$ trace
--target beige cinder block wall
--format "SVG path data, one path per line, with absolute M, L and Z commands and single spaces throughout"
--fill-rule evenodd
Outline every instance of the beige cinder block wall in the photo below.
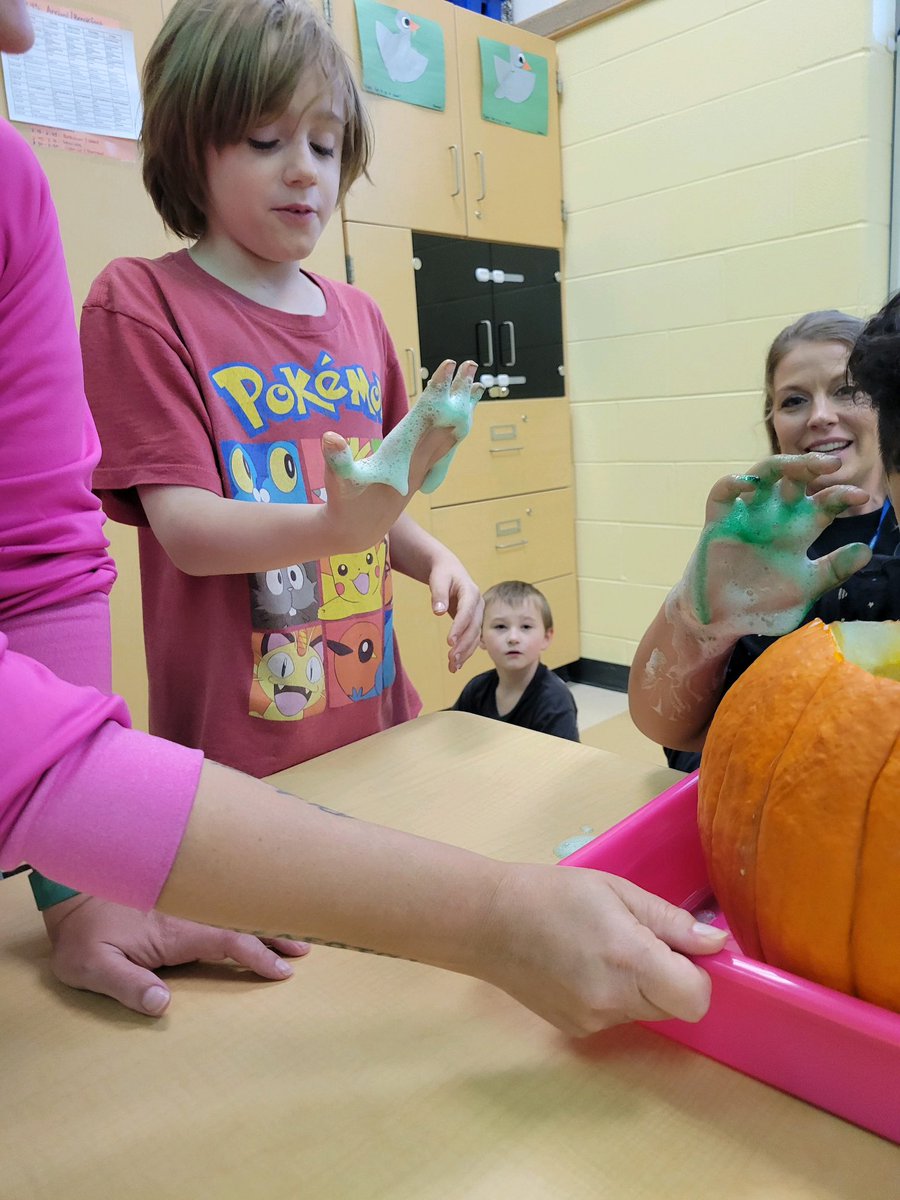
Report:
M 880 306 L 887 294 L 893 56 L 873 36 L 873 0 L 645 0 L 560 38 L 564 192 L 568 213 L 565 260 L 569 385 L 574 433 L 582 656 L 628 665 L 636 644 L 694 546 L 709 485 L 724 472 L 746 468 L 767 449 L 760 417 L 763 358 L 771 337 L 799 313 L 833 306 L 862 315 Z

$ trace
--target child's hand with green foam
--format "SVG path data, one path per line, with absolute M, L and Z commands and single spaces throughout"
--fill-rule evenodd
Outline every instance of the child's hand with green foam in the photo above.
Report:
M 441 364 L 415 406 L 385 438 L 375 453 L 365 460 L 355 461 L 346 440 L 335 432 L 327 432 L 321 440 L 325 464 L 325 502 L 319 514 L 323 540 L 331 553 L 360 551 L 379 544 L 404 511 L 411 495 L 418 490 L 433 490 L 443 478 L 456 447 L 470 429 L 473 411 L 482 390 L 474 381 L 476 363 L 465 362 L 454 375 L 455 363 L 448 360 Z
M 446 359 L 438 368 L 416 404 L 396 427 L 388 433 L 376 452 L 365 460 L 355 461 L 345 441 L 336 434 L 328 435 L 330 441 L 322 443 L 328 465 L 339 478 L 360 488 L 379 483 L 392 487 L 403 497 L 411 491 L 433 492 L 443 480 L 458 444 L 469 432 L 475 405 L 484 390 L 474 383 L 476 364 L 470 361 L 464 362 L 454 374 L 455 362 Z
M 840 459 L 812 453 L 802 456 L 772 456 L 756 466 L 746 475 L 727 476 L 715 483 L 707 501 L 706 524 L 677 591 L 676 602 L 710 633 L 731 641 L 747 634 L 780 635 L 795 630 L 816 598 L 844 581 L 868 562 L 872 551 L 860 543 L 850 543 L 821 558 L 810 561 L 806 550 L 840 512 L 865 502 L 868 494 L 853 485 L 835 485 L 808 493 L 808 488 L 839 466 Z

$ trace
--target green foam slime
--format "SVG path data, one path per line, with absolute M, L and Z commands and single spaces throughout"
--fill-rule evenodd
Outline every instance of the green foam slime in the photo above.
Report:
M 452 380 L 452 369 L 441 373 L 440 367 L 431 382 L 415 405 L 395 428 L 389 432 L 375 453 L 363 460 L 355 461 L 349 448 L 329 455 L 329 463 L 337 475 L 362 487 L 375 483 L 387 484 L 403 496 L 408 495 L 411 460 L 421 438 L 432 427 L 453 429 L 457 444 L 430 468 L 420 489 L 424 493 L 431 493 L 443 482 L 458 445 L 470 431 L 475 407 L 483 391 L 462 369 Z

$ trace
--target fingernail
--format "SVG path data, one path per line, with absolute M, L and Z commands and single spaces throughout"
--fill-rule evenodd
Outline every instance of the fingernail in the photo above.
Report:
M 294 972 L 292 966 L 287 960 L 279 959 L 275 965 L 275 969 L 277 973 L 286 978 L 292 976 Z
M 698 921 L 693 924 L 692 930 L 695 934 L 714 939 L 722 938 L 723 939 L 727 937 L 727 931 L 718 927 Z
M 157 1016 L 162 1014 L 167 1007 L 170 1001 L 170 995 L 167 989 L 157 985 L 149 988 L 145 993 L 142 1000 L 142 1006 L 145 1012 L 149 1015 Z
M 447 608 L 446 604 L 442 602 L 438 602 L 433 605 L 433 612 L 436 614 L 441 614 L 445 612 Z

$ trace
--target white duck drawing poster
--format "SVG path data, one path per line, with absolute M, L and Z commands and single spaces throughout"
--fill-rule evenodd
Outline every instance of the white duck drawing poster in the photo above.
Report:
M 512 103 L 519 104 L 524 103 L 531 95 L 534 89 L 536 80 L 533 70 L 524 53 L 518 47 L 510 45 L 506 56 L 494 54 L 494 67 L 498 85 L 494 93 L 495 98 L 508 100 Z
M 393 7 L 374 0 L 355 0 L 355 5 L 362 57 L 364 89 L 379 95 L 433 109 L 443 110 L 445 106 L 445 63 L 443 30 L 438 22 L 421 17 L 412 10 Z
M 414 82 L 423 74 L 428 64 L 428 58 L 413 46 L 412 37 L 420 28 L 408 12 L 398 10 L 393 23 L 395 28 L 391 29 L 378 19 L 375 24 L 376 38 L 385 68 L 391 79 L 396 82 L 407 83 Z
M 525 52 L 517 45 L 479 37 L 482 77 L 482 116 L 486 120 L 536 134 L 546 135 L 548 130 L 549 97 L 548 92 L 548 60 L 539 54 Z

